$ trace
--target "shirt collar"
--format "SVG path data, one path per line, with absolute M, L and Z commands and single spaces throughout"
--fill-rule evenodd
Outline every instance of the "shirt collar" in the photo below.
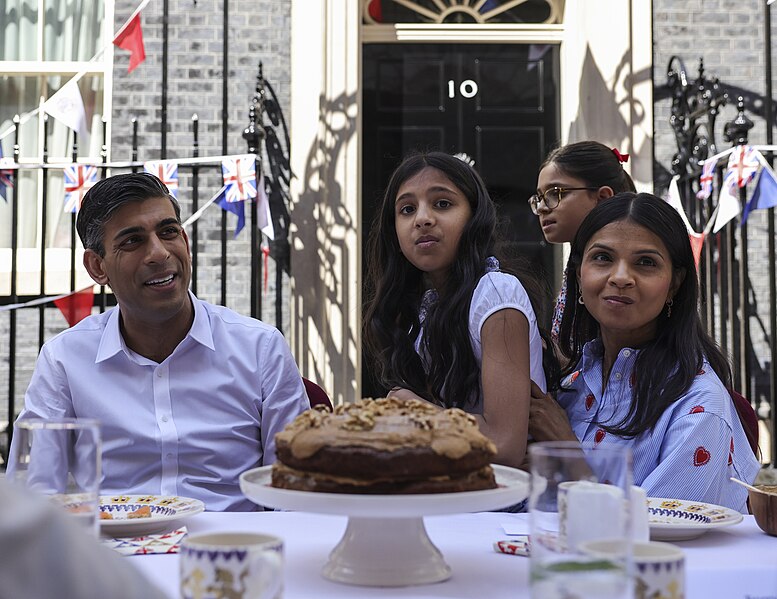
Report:
M 581 365 L 583 370 L 589 370 L 592 363 L 601 359 L 603 355 L 603 345 L 599 337 L 588 342 L 584 345 Z
M 581 363 L 584 369 L 594 361 L 599 360 L 603 357 L 603 344 L 600 337 L 587 342 L 584 346 L 583 350 L 582 361 Z M 640 350 L 629 347 L 623 347 L 619 352 L 616 361 L 622 357 L 632 357 L 638 355 Z
M 120 309 L 117 305 L 110 313 L 100 341 L 95 363 L 99 363 L 108 359 L 120 352 L 124 352 L 129 358 L 131 351 L 127 346 L 121 334 L 119 323 Z M 209 321 L 209 316 L 203 302 L 197 298 L 189 291 L 194 311 L 194 319 L 192 325 L 183 342 L 190 337 L 195 341 L 215 352 L 215 346 Z

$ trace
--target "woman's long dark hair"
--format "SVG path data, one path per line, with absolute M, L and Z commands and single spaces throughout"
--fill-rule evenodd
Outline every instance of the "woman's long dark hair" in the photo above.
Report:
M 699 291 L 693 255 L 686 227 L 678 213 L 666 202 L 651 194 L 623 192 L 599 203 L 584 219 L 573 242 L 567 269 L 568 300 L 562 319 L 559 340 L 561 353 L 569 360 L 561 375 L 565 376 L 577 369 L 585 343 L 599 336 L 599 325 L 585 307 L 576 301 L 579 295 L 578 275 L 584 251 L 594 234 L 612 222 L 630 222 L 645 228 L 657 236 L 667 248 L 675 276 L 684 276 L 672 300 L 671 319 L 664 310 L 657 318 L 656 335 L 648 344 L 642 347 L 634 367 L 636 377 L 630 410 L 621 422 L 601 426 L 607 431 L 623 437 L 634 437 L 652 428 L 667 408 L 687 392 L 702 366 L 705 358 L 726 387 L 731 388 L 731 371 L 727 359 L 703 327 L 698 312 Z
M 430 401 L 446 407 L 472 407 L 480 397 L 480 370 L 473 352 L 469 332 L 469 309 L 474 290 L 486 269 L 486 258 L 497 255 L 496 210 L 481 178 L 471 166 L 458 158 L 438 151 L 408 156 L 393 173 L 372 226 L 368 242 L 365 314 L 363 336 L 368 357 L 376 369 L 380 382 L 387 387 L 397 386 L 409 389 Z M 401 254 L 395 226 L 395 202 L 401 185 L 427 167 L 432 167 L 443 173 L 468 199 L 472 214 L 461 235 L 456 256 L 443 289 L 437 289 L 440 299 L 428 310 L 424 323 L 423 345 L 429 359 L 427 373 L 414 347 L 420 328 L 418 312 L 424 290 L 423 274 Z M 539 295 L 540 285 L 530 274 L 516 274 L 524 286 L 534 307 L 543 305 Z M 547 357 L 546 369 L 553 369 L 552 357 Z
M 549 164 L 555 164 L 561 171 L 567 175 L 583 181 L 587 186 L 609 186 L 616 193 L 628 191 L 636 191 L 633 181 L 626 171 L 612 149 L 599 142 L 593 141 L 582 141 L 561 146 L 551 151 L 540 166 L 540 171 Z

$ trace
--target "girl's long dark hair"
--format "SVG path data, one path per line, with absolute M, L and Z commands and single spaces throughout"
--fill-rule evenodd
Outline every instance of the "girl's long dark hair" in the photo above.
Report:
M 628 191 L 636 192 L 633 181 L 620 162 L 611 148 L 599 142 L 593 141 L 582 141 L 561 146 L 551 151 L 540 166 L 540 171 L 546 166 L 552 163 L 569 176 L 579 179 L 589 186 L 609 186 L 616 193 Z
M 407 388 L 430 401 L 446 407 L 472 407 L 480 397 L 480 370 L 473 352 L 469 332 L 469 309 L 474 290 L 485 271 L 488 256 L 497 256 L 496 209 L 481 178 L 471 166 L 458 158 L 439 152 L 408 156 L 393 173 L 372 226 L 368 242 L 365 314 L 363 334 L 367 356 L 375 369 L 379 380 L 385 386 Z M 428 166 L 442 172 L 468 199 L 473 214 L 461 235 L 457 254 L 443 288 L 437 290 L 440 299 L 428 310 L 424 323 L 423 345 L 429 359 L 427 373 L 414 347 L 420 328 L 418 312 L 424 289 L 423 274 L 406 259 L 400 250 L 395 225 L 395 202 L 400 186 Z M 524 286 L 534 307 L 543 305 L 538 281 L 526 272 L 514 273 Z M 545 352 L 546 371 L 554 366 L 552 352 Z
M 585 343 L 599 336 L 599 325 L 585 307 L 577 302 L 579 295 L 578 275 L 585 248 L 595 233 L 610 223 L 626 221 L 644 227 L 660 238 L 666 247 L 676 276 L 684 276 L 673 298 L 670 318 L 665 310 L 658 316 L 656 334 L 648 344 L 642 347 L 634 367 L 636 377 L 630 409 L 622 421 L 602 426 L 607 431 L 623 437 L 633 437 L 653 428 L 665 410 L 687 392 L 706 359 L 727 389 L 731 389 L 731 371 L 727 359 L 703 327 L 698 312 L 699 291 L 694 260 L 686 227 L 678 213 L 666 202 L 648 193 L 623 192 L 599 203 L 584 219 L 573 242 L 567 269 L 568 299 L 562 320 L 559 338 L 560 351 L 569 360 L 561 375 L 567 376 L 578 367 Z

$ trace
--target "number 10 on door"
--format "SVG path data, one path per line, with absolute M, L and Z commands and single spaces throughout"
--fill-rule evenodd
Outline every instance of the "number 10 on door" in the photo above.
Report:
M 476 82 L 470 79 L 466 79 L 461 82 L 458 89 L 460 95 L 465 98 L 472 98 L 478 94 L 478 86 Z M 452 99 L 456 97 L 456 86 L 454 80 L 448 80 L 448 97 Z

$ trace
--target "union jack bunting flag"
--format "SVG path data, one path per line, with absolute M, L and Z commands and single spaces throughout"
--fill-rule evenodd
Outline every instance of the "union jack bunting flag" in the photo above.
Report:
M 65 200 L 64 212 L 69 212 L 76 213 L 80 207 L 84 196 L 90 187 L 96 183 L 97 177 L 97 168 L 93 166 L 81 165 L 74 164 L 64 168 L 64 174 Z
M 700 188 L 696 195 L 697 199 L 702 200 L 708 199 L 712 193 L 717 160 L 710 160 L 703 162 L 700 180 Z
M 240 156 L 233 158 L 225 158 L 222 162 L 222 169 L 224 185 L 226 186 L 225 194 L 226 202 L 230 203 L 243 201 L 253 198 L 257 196 L 255 161 L 253 156 Z
M 169 161 L 149 161 L 144 163 L 144 171 L 154 175 L 158 178 L 165 184 L 172 195 L 177 198 L 178 192 L 178 165 Z
M 752 147 L 740 145 L 736 147 L 732 153 L 728 163 L 727 172 L 727 176 L 731 171 L 735 171 L 736 175 L 736 179 L 738 187 L 745 187 L 750 180 L 754 177 L 760 167 L 760 163 L 758 159 L 758 151 Z

